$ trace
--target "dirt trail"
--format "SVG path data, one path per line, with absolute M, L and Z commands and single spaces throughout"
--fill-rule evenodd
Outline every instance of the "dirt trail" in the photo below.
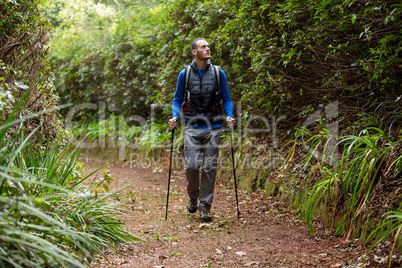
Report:
M 168 221 L 164 221 L 167 183 L 167 172 L 154 172 L 150 169 L 136 169 L 122 163 L 112 163 L 107 168 L 116 181 L 112 188 L 119 189 L 129 184 L 135 183 L 118 198 L 133 211 L 123 216 L 129 230 L 144 241 L 122 247 L 117 254 L 105 250 L 110 262 L 100 258 L 91 267 L 356 267 L 361 251 L 358 241 L 347 241 L 334 237 L 332 231 L 316 222 L 316 237 L 311 239 L 307 226 L 296 212 L 274 198 L 269 198 L 261 192 L 251 192 L 239 191 L 240 210 L 245 217 L 237 220 L 235 198 L 233 189 L 226 187 L 218 180 L 212 209 L 213 221 L 209 223 L 200 222 L 198 210 L 194 215 L 186 212 L 187 196 L 185 192 L 186 183 L 183 171 L 172 173 Z M 93 160 L 83 160 L 87 170 L 95 169 L 103 163 Z M 377 264 L 368 267 L 385 267 Z

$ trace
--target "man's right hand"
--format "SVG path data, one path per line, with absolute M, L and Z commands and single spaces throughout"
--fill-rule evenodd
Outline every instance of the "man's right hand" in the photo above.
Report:
M 173 118 L 169 119 L 169 123 L 168 121 L 170 128 L 170 130 L 173 130 L 176 126 L 178 122 L 177 123 L 177 118 Z

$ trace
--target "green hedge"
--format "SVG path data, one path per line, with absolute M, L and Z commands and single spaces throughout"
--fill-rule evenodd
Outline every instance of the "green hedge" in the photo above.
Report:
M 135 114 L 148 117 L 150 113 L 150 105 L 171 103 L 179 70 L 192 60 L 189 45 L 195 37 L 205 36 L 212 46 L 213 63 L 221 65 L 228 77 L 233 100 L 243 102 L 243 111 L 268 117 L 286 114 L 287 118 L 281 127 L 290 127 L 321 107 L 334 101 L 339 101 L 341 114 L 351 120 L 356 120 L 355 115 L 363 111 L 374 112 L 380 103 L 389 103 L 382 111 L 385 115 L 395 110 L 400 104 L 398 98 L 400 94 L 401 60 L 399 56 L 401 49 L 401 4 L 397 1 L 269 1 L 181 1 L 157 1 L 145 4 L 140 0 L 133 4 L 119 5 L 88 1 L 86 5 L 76 11 L 65 1 L 62 12 L 56 13 L 61 23 L 56 28 L 51 42 L 52 52 L 52 65 L 57 76 L 56 84 L 63 102 L 79 103 L 106 100 L 108 104 L 115 104 L 119 113 L 130 115 Z M 170 107 L 166 106 L 163 111 L 168 115 Z

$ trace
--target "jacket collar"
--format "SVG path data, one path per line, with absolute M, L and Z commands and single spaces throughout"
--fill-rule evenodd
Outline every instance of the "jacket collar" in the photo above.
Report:
M 194 59 L 191 64 L 190 64 L 192 68 L 196 71 L 197 71 L 197 68 L 195 63 L 195 59 Z M 211 64 L 210 59 L 208 59 L 207 62 L 206 68 L 203 70 L 205 71 L 209 68 Z

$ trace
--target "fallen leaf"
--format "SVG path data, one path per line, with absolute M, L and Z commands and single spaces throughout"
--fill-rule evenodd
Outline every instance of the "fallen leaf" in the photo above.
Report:
M 242 256 L 246 255 L 246 253 L 242 251 L 238 251 L 234 253 L 236 254 L 234 255 Z
M 203 223 L 199 225 L 200 230 L 201 229 L 209 227 L 211 227 L 211 224 L 210 224 Z
M 374 261 L 378 263 L 383 264 L 387 262 L 387 257 L 382 257 L 375 255 L 374 257 Z

